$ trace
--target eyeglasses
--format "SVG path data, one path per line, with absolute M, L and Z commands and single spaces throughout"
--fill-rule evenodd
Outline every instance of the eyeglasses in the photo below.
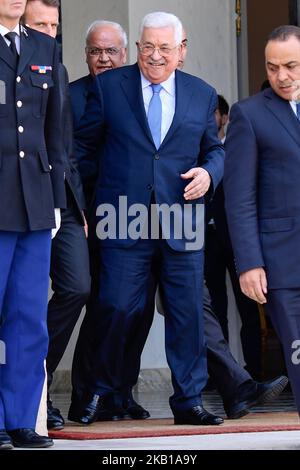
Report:
M 90 47 L 86 47 L 86 53 L 92 57 L 99 56 L 104 53 L 109 56 L 114 56 L 118 54 L 121 50 L 122 49 L 113 48 L 115 47 L 100 49 L 102 48 Z
M 156 47 L 154 45 L 150 44 L 143 45 L 139 45 L 139 43 L 135 43 L 138 47 L 141 54 L 146 56 L 150 56 L 154 54 L 155 50 L 157 50 L 161 56 L 167 56 L 171 55 L 174 50 L 179 47 L 178 45 L 172 48 L 166 46 L 162 46 Z

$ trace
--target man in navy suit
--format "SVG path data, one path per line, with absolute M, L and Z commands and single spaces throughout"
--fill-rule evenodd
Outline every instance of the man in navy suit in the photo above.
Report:
M 99 330 L 99 347 L 94 359 L 95 380 L 91 380 L 88 394 L 82 408 L 80 422 L 88 424 L 97 419 L 97 411 L 104 397 L 119 390 L 122 384 L 124 354 L 128 346 L 127 341 L 146 306 L 149 279 L 154 265 L 156 278 L 160 285 L 166 312 L 166 352 L 172 375 L 174 393 L 170 401 L 176 424 L 220 424 L 224 420 L 207 412 L 202 406 L 201 393 L 207 379 L 206 357 L 203 330 L 202 300 L 203 272 L 203 251 L 198 229 L 203 222 L 201 217 L 205 195 L 214 189 L 222 177 L 224 152 L 218 139 L 214 115 L 217 97 L 214 89 L 198 78 L 176 71 L 181 51 L 182 25 L 174 15 L 157 12 L 146 16 L 142 22 L 140 39 L 137 44 L 138 64 L 110 71 L 97 76 L 85 114 L 77 133 L 78 156 L 82 161 L 86 155 L 94 153 L 98 145 L 102 143 L 97 195 L 98 215 L 108 207 L 116 211 L 117 237 L 109 223 L 108 234 L 100 228 L 107 223 L 101 218 L 97 228 L 101 243 L 101 264 L 99 301 L 103 313 Z M 170 224 L 160 211 L 160 221 L 156 220 L 156 204 L 167 208 L 171 206 L 174 213 Z M 139 223 L 131 217 L 137 205 L 142 209 Z M 191 223 L 181 235 L 177 229 L 188 219 Z M 154 229 L 155 235 L 147 233 L 147 226 Z M 190 233 L 196 229 L 194 239 Z
M 64 208 L 66 203 L 62 141 L 58 117 L 60 112 L 60 97 L 58 89 L 58 50 L 54 40 L 40 33 L 19 25 L 20 18 L 24 11 L 26 1 L 0 0 L 0 201 L 0 250 L 1 254 L 0 283 L 0 310 L 1 314 L 0 339 L 6 347 L 6 361 L 0 367 L 0 448 L 23 447 L 48 447 L 54 443 L 47 437 L 37 435 L 34 430 L 45 377 L 44 366 L 48 345 L 46 315 L 50 259 L 51 229 L 56 226 L 55 209 Z
M 261 338 L 259 312 L 256 303 L 244 295 L 241 291 L 234 263 L 234 257 L 230 240 L 225 210 L 223 185 L 222 181 L 218 186 L 212 199 L 206 209 L 206 228 L 205 261 L 204 266 L 205 277 L 212 301 L 212 307 L 220 322 L 224 336 L 228 342 L 228 300 L 226 280 L 226 271 L 229 273 L 233 291 L 236 303 L 242 324 L 241 329 L 241 339 L 243 354 L 248 372 L 258 381 L 261 377 Z M 218 95 L 218 107 L 215 115 L 218 127 L 218 134 L 221 141 L 225 143 L 225 127 L 228 121 L 229 110 L 229 106 L 223 96 Z
M 65 164 L 65 180 L 67 199 L 67 208 L 62 211 L 61 226 L 52 244 L 50 276 L 54 293 L 48 304 L 48 318 L 49 348 L 46 362 L 48 379 L 47 422 L 48 429 L 62 429 L 64 425 L 64 420 L 58 409 L 53 407 L 49 394 L 49 390 L 52 382 L 54 373 L 66 349 L 71 336 L 82 309 L 88 299 L 90 288 L 90 278 L 87 239 L 84 228 L 85 222 L 83 211 L 85 204 L 80 175 L 77 168 L 77 162 L 73 150 L 73 127 L 72 114 L 68 84 L 68 75 L 65 67 L 60 62 L 59 69 L 61 104 L 61 127 L 63 133 Z M 54 38 L 56 37 L 59 20 L 59 0 L 28 0 L 22 20 L 25 24 L 34 29 L 45 33 Z
M 287 368 L 298 410 L 300 412 L 300 367 L 299 362 L 300 326 L 300 188 L 300 116 L 297 90 L 300 77 L 300 28 L 292 26 L 282 26 L 273 31 L 268 39 L 265 52 L 267 73 L 271 87 L 251 98 L 236 104 L 232 108 L 226 143 L 226 159 L 224 183 L 226 206 L 229 226 L 241 288 L 247 296 L 265 306 L 283 346 Z
M 87 203 L 86 213 L 89 227 L 89 234 L 88 238 L 90 258 L 91 284 L 91 294 L 86 306 L 86 313 L 81 326 L 74 354 L 72 365 L 72 402 L 71 407 L 73 418 L 90 378 L 92 360 L 94 355 L 93 348 L 95 329 L 101 314 L 101 308 L 97 302 L 99 286 L 100 261 L 98 244 L 96 234 L 96 220 L 95 191 L 98 172 L 97 157 L 91 156 L 88 161 L 84 161 L 79 167 L 82 177 L 83 185 Z M 107 71 L 124 65 L 127 58 L 127 35 L 119 23 L 103 20 L 97 20 L 92 23 L 87 30 L 85 51 L 86 59 L 90 74 L 70 83 L 70 91 L 73 114 L 74 129 L 76 129 L 84 113 L 88 95 L 94 77 Z M 149 417 L 149 412 L 136 403 L 132 395 L 132 387 L 135 383 L 140 369 L 141 336 L 134 335 L 132 343 L 132 352 L 127 355 L 131 367 L 124 367 L 124 380 L 123 403 L 126 415 L 116 410 L 111 402 L 105 404 L 98 416 L 98 420 L 112 420 L 121 419 L 125 416 L 135 419 L 145 419 Z M 146 325 L 143 317 L 143 325 L 146 335 L 151 324 L 152 312 Z M 154 300 L 151 300 L 151 313 L 154 307 Z
M 121 66 L 125 64 L 127 59 L 127 37 L 126 33 L 118 23 L 102 20 L 97 20 L 92 23 L 87 30 L 85 51 L 89 74 L 75 81 L 70 84 L 70 92 L 73 115 L 73 119 L 74 129 L 76 129 L 84 113 L 85 108 L 89 91 L 92 85 L 94 77 L 107 71 Z M 79 169 L 82 177 L 87 204 L 88 213 L 94 201 L 95 187 L 97 176 L 97 166 L 91 158 L 89 161 L 82 162 L 83 166 L 79 163 Z

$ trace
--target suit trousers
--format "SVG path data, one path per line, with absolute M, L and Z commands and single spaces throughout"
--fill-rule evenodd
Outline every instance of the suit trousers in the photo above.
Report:
M 0 429 L 12 430 L 18 428 L 35 428 L 38 411 L 45 377 L 44 362 L 47 353 L 48 343 L 47 322 L 46 324 L 50 258 L 51 234 L 49 230 L 30 232 L 0 232 L 0 310 L 1 314 L 0 335 L 1 344 L 5 346 L 5 363 L 0 365 Z
M 91 294 L 86 306 L 86 313 L 81 325 L 74 353 L 72 365 L 72 398 L 77 401 L 83 396 L 92 377 L 92 367 L 98 343 L 98 333 L 101 329 L 102 308 L 98 301 L 100 266 L 99 248 L 92 251 L 93 256 L 90 256 L 92 283 Z M 128 398 L 132 396 L 132 390 L 138 380 L 140 369 L 141 355 L 151 327 L 153 320 L 155 305 L 155 295 L 156 287 L 152 275 L 148 287 L 149 292 L 144 313 L 135 319 L 134 326 L 126 344 L 126 349 L 124 353 L 124 362 L 122 384 L 120 388 L 120 394 L 116 400 L 116 406 L 119 405 Z M 96 290 L 96 280 L 98 281 Z
M 219 321 L 212 309 L 210 296 L 207 287 L 204 285 L 203 302 L 205 337 L 207 345 L 207 362 L 209 375 L 216 386 L 222 398 L 223 402 L 229 402 L 235 400 L 243 392 L 254 386 L 254 381 L 248 372 L 235 360 L 230 351 L 228 343 L 224 337 Z
M 201 392 L 206 383 L 207 377 L 202 305 L 203 271 L 203 255 L 202 251 L 192 252 L 175 252 L 167 244 L 165 240 L 140 240 L 131 248 L 102 248 L 99 302 L 101 306 L 101 318 L 98 339 L 99 346 L 94 358 L 93 375 L 97 379 L 90 388 L 90 392 L 106 395 L 122 389 L 125 352 L 138 322 L 145 311 L 148 295 L 149 282 L 153 263 L 159 266 L 158 280 L 163 296 L 163 302 L 166 310 L 165 323 L 166 356 L 171 370 L 174 394 L 170 399 L 171 409 L 185 409 L 201 404 Z
M 244 358 L 246 363 L 246 368 L 255 379 L 259 380 L 261 376 L 261 343 L 260 322 L 258 309 L 256 303 L 244 295 L 241 291 L 234 263 L 234 257 L 230 243 L 229 236 L 225 231 L 220 234 L 219 230 L 215 229 L 213 225 L 208 225 L 206 231 L 205 260 L 205 277 L 211 298 L 213 310 L 217 316 L 221 325 L 225 339 L 228 340 L 228 301 L 226 281 L 226 270 L 228 269 L 237 306 L 241 319 L 242 324 L 241 331 L 241 340 Z
M 83 307 L 88 300 L 90 289 L 90 279 L 88 249 L 84 228 L 80 223 L 78 212 L 71 199 L 67 209 L 62 212 L 62 220 L 61 227 L 52 243 L 51 258 L 51 266 L 50 275 L 52 282 L 53 295 L 48 304 L 48 316 L 47 320 L 49 335 L 49 348 L 47 358 L 48 385 L 50 385 L 52 380 L 52 376 L 58 365 L 65 351 L 74 328 Z
M 270 289 L 267 296 L 267 303 L 265 307 L 267 313 L 270 317 L 275 330 L 282 344 L 283 348 L 286 365 L 298 412 L 300 415 L 300 288 L 294 289 Z

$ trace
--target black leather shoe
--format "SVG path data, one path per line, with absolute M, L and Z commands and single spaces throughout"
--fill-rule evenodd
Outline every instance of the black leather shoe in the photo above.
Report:
M 173 411 L 174 417 L 174 424 L 180 425 L 184 425 L 188 424 L 193 425 L 219 425 L 224 422 L 223 418 L 217 416 L 210 413 L 201 406 L 196 406 L 187 410 L 179 410 Z
M 7 432 L 11 438 L 13 443 L 14 447 L 27 448 L 45 448 L 53 446 L 53 440 L 46 436 L 41 436 L 36 433 L 34 429 L 28 428 L 22 428 L 20 429 L 12 430 Z
M 101 398 L 101 402 L 98 408 L 98 414 L 97 421 L 118 421 L 124 418 L 125 411 L 120 402 L 118 395 L 113 394 L 109 394 Z
M 64 418 L 61 416 L 60 411 L 58 408 L 54 408 L 50 399 L 47 402 L 47 429 L 50 430 L 62 430 L 64 427 L 65 421 L 64 423 Z
M 98 421 L 119 421 L 124 419 L 124 410 L 116 408 L 117 409 L 110 409 L 102 408 L 100 407 L 98 411 L 97 420 Z
M 270 381 L 259 383 L 255 382 L 254 390 L 246 395 L 238 398 L 230 403 L 224 403 L 224 408 L 227 415 L 229 419 L 237 419 L 248 414 L 250 408 L 259 404 L 263 404 L 270 401 L 274 399 L 283 391 L 286 386 L 288 382 L 288 378 L 285 376 L 280 376 Z
M 0 450 L 9 450 L 13 449 L 13 445 L 12 441 L 10 437 L 4 429 L 0 429 Z
M 68 415 L 68 419 L 72 421 L 77 422 L 84 425 L 88 425 L 96 421 L 98 417 L 98 409 L 100 405 L 100 396 L 96 394 L 93 395 L 89 394 L 83 397 L 79 403 L 72 401 L 69 411 Z
M 127 398 L 129 399 L 124 400 L 123 405 L 125 410 L 124 419 L 130 419 L 141 420 L 146 419 L 150 417 L 150 413 L 144 408 L 140 405 L 132 398 Z

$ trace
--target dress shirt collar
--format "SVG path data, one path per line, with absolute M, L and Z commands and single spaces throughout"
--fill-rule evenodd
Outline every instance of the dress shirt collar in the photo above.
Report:
M 292 109 L 296 116 L 297 116 L 297 102 L 293 100 L 289 102 L 291 107 L 292 107 Z
M 169 77 L 166 81 L 160 83 L 160 84 L 165 91 L 172 96 L 175 96 L 175 70 Z M 151 86 L 152 83 L 147 79 L 146 79 L 142 73 L 141 71 L 141 78 L 142 88 L 143 90 L 148 87 Z
M 6 36 L 4 35 L 10 32 L 15 32 L 20 38 L 20 26 L 18 23 L 15 28 L 11 31 L 4 26 L 0 24 L 0 33 L 2 36 Z

